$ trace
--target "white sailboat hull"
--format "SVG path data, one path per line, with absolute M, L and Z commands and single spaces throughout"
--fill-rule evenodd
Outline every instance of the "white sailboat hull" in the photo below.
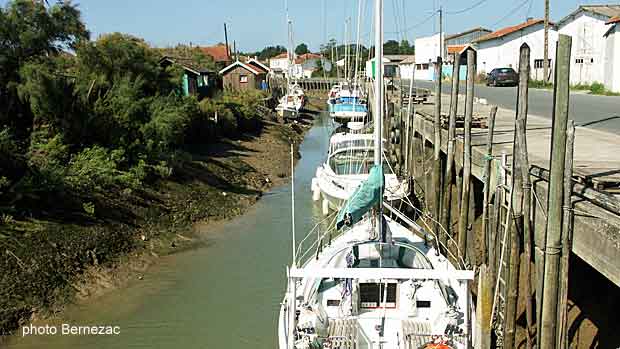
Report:
M 459 271 L 420 236 L 386 217 L 387 228 L 394 242 L 390 244 L 381 244 L 368 238 L 374 228 L 370 218 L 366 218 L 337 237 L 316 256 L 312 254 L 299 270 L 293 269 L 298 280 L 296 286 L 296 310 L 301 311 L 297 318 L 298 333 L 295 348 L 311 348 L 307 345 L 313 340 L 320 343 L 343 348 L 422 348 L 431 341 L 444 341 L 455 349 L 467 349 L 468 338 L 466 323 L 469 319 L 465 311 L 471 303 L 466 280 L 456 280 L 460 277 L 473 279 L 473 271 Z M 389 283 L 394 286 L 394 298 L 374 305 L 366 301 L 363 289 L 371 285 Z M 279 349 L 288 349 L 288 305 L 290 298 L 285 297 L 279 316 Z M 400 255 L 406 247 L 419 252 L 419 255 Z M 314 319 L 315 331 L 303 332 L 308 326 L 308 319 Z M 450 305 L 439 285 L 455 298 Z M 421 275 L 419 280 L 413 281 L 406 275 Z M 359 265 L 350 265 L 352 252 L 356 261 Z M 450 328 L 456 329 L 454 335 L 445 335 Z M 347 282 L 350 286 L 350 294 L 345 293 Z
M 325 164 L 317 168 L 315 176 L 313 179 L 314 186 L 313 190 L 319 190 L 324 201 L 327 200 L 330 210 L 339 210 L 355 191 L 368 177 L 368 175 L 335 175 L 328 166 Z M 391 202 L 402 200 L 410 194 L 408 180 L 399 180 L 395 174 L 387 174 L 385 177 L 385 188 L 384 197 L 386 201 Z

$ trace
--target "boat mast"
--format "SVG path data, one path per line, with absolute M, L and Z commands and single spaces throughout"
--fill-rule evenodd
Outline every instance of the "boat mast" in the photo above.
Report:
M 374 128 L 374 165 L 382 167 L 382 133 L 383 103 L 383 65 L 382 61 L 383 53 L 383 0 L 375 0 L 375 65 L 374 98 L 373 110 Z M 382 213 L 383 197 L 381 197 L 377 208 L 376 223 L 380 239 L 385 242 L 385 237 L 383 236 L 382 221 Z
M 290 80 L 292 72 L 293 53 L 293 49 L 291 48 L 292 42 L 292 22 L 289 16 L 288 5 L 288 0 L 285 0 L 286 21 L 287 25 L 287 74 L 286 81 L 287 85 L 286 90 L 288 96 L 289 90 Z

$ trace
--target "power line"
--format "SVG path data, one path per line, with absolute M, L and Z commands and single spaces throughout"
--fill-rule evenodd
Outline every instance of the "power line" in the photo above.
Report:
M 493 27 L 494 27 L 502 22 L 506 19 L 512 16 L 517 11 L 526 5 L 530 0 L 525 0 L 509 12 L 499 20 L 490 26 Z
M 421 21 L 403 30 L 403 33 L 406 33 L 412 30 L 417 28 L 426 23 L 437 15 L 437 12 L 433 12 L 433 14 Z M 398 34 L 398 32 L 384 32 L 387 34 Z
M 488 0 L 480 0 L 469 7 L 468 7 L 464 9 L 456 11 L 447 11 L 444 13 L 452 15 L 461 14 L 469 11 L 473 9 L 486 2 Z
M 526 19 L 528 18 L 531 12 L 532 7 L 533 3 L 533 0 L 530 0 L 530 1 L 526 15 Z

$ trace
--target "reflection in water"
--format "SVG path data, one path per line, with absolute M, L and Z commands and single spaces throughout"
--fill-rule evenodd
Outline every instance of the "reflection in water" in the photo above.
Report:
M 117 336 L 75 336 L 29 337 L 17 340 L 8 348 L 183 348 L 275 348 L 277 315 L 285 289 L 285 267 L 291 260 L 290 217 L 290 185 L 273 189 L 273 195 L 265 195 L 261 201 L 245 215 L 220 226 L 208 235 L 210 247 L 163 258 L 160 263 L 145 275 L 144 280 L 135 282 L 127 288 L 101 298 L 87 305 L 68 310 L 63 322 L 78 325 L 112 325 L 121 327 L 121 334 Z M 310 186 L 316 167 L 325 157 L 331 127 L 327 116 L 322 113 L 300 147 L 302 157 L 295 170 L 296 202 L 296 220 L 298 240 L 320 219 L 320 210 L 312 203 Z

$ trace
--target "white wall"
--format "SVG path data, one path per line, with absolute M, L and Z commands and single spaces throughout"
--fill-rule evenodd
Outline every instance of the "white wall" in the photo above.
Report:
M 288 58 L 273 58 L 269 60 L 269 67 L 272 69 L 281 69 L 285 72 L 288 68 Z
M 415 41 L 415 60 L 416 64 L 420 64 L 424 63 L 435 62 L 440 54 L 440 34 L 436 34 L 431 36 L 418 38 Z
M 410 79 L 413 77 L 413 73 L 415 68 L 415 65 L 413 64 L 404 64 L 399 66 L 400 73 L 400 77 L 403 79 Z
M 612 29 L 607 37 L 605 37 L 604 79 L 605 88 L 611 91 L 620 93 L 620 26 L 616 24 Z
M 374 61 L 374 57 L 370 60 L 366 61 L 365 66 L 365 73 L 367 77 L 373 77 L 372 70 Z M 382 60 L 383 64 L 391 62 L 387 59 L 388 58 L 383 57 Z M 385 66 L 383 66 L 383 72 L 385 75 Z
M 531 67 L 531 76 L 533 79 L 542 80 L 542 68 L 538 69 L 535 68 L 535 60 L 539 59 L 542 60 L 544 56 L 544 25 L 540 23 L 499 38 L 481 42 L 476 45 L 478 50 L 477 63 L 477 71 L 487 73 L 496 68 L 511 67 L 516 70 L 518 69 L 520 47 L 523 43 L 527 43 L 530 47 Z M 555 30 L 549 30 L 549 59 L 551 59 L 550 70 L 552 75 L 555 62 L 555 50 L 558 34 Z
M 573 18 L 571 18 L 562 23 L 558 33 L 572 36 L 571 65 L 571 75 L 570 80 L 571 84 L 590 84 L 594 82 L 601 82 L 605 81 L 604 68 L 605 39 L 603 36 L 610 27 L 604 24 L 609 18 L 588 12 L 582 11 Z

